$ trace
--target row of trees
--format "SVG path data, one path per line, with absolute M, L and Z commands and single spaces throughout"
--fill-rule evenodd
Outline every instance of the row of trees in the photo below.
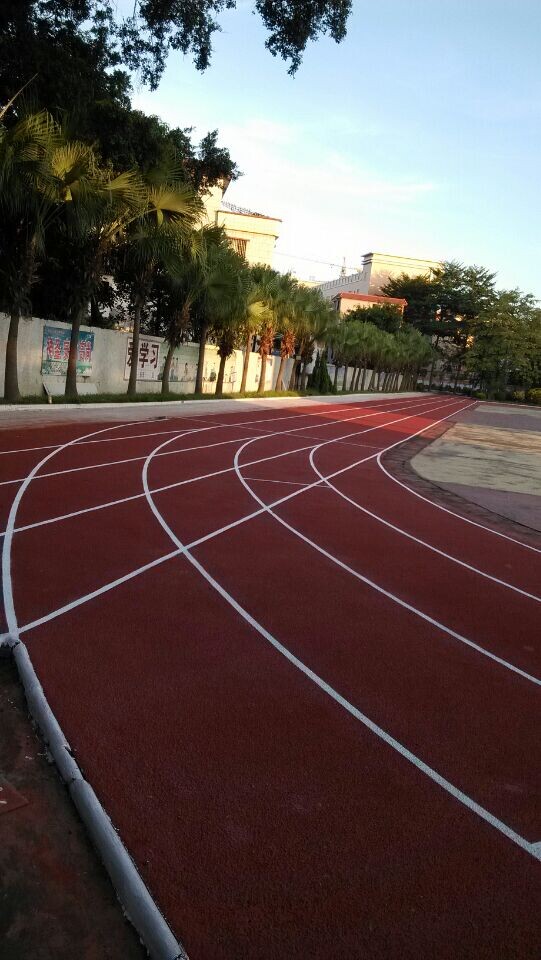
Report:
M 220 362 L 215 391 L 222 393 L 226 361 L 236 347 L 244 346 L 244 368 L 239 390 L 245 391 L 250 351 L 256 337 L 261 358 L 259 390 L 265 389 L 267 358 L 278 341 L 281 359 L 274 389 L 305 388 L 315 344 L 332 344 L 338 363 L 372 364 L 375 371 L 368 385 L 362 380 L 361 389 L 396 388 L 400 372 L 411 379 L 426 355 L 427 341 L 414 331 L 398 330 L 400 315 L 376 308 L 372 316 L 382 329 L 367 321 L 368 313 L 340 327 L 332 305 L 315 289 L 304 288 L 293 278 L 263 266 L 250 268 L 229 244 L 221 228 L 201 225 L 204 206 L 198 189 L 185 179 L 185 169 L 175 149 L 163 150 L 159 165 L 146 170 L 115 171 L 88 143 L 68 138 L 65 131 L 45 110 L 0 127 L 0 304 L 10 315 L 5 374 L 5 398 L 12 402 L 18 400 L 18 335 L 21 318 L 35 310 L 46 317 L 62 318 L 72 325 L 65 391 L 67 399 L 77 397 L 76 363 L 80 326 L 84 322 L 108 323 L 106 312 L 115 305 L 128 313 L 133 331 L 132 355 L 137 358 L 141 330 L 163 335 L 168 343 L 161 390 L 167 394 L 174 351 L 186 339 L 200 342 L 195 392 L 202 392 L 205 347 L 209 340 L 217 344 Z M 136 396 L 137 363 L 131 365 L 127 394 Z M 294 358 L 288 383 L 283 382 L 286 361 Z
M 409 277 L 404 275 L 390 279 L 383 290 L 386 295 L 405 298 L 407 302 L 404 319 L 407 324 L 432 340 L 434 349 L 427 382 L 431 387 L 435 378 L 455 389 L 466 382 L 474 388 L 478 387 L 490 397 L 504 398 L 515 388 L 529 389 L 541 384 L 541 311 L 535 298 L 518 290 L 497 290 L 495 274 L 483 268 L 448 261 L 428 277 Z

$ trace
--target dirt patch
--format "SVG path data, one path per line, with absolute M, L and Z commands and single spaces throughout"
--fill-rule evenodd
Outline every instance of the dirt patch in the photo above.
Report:
M 410 488 L 431 500 L 467 518 L 513 537 L 529 545 L 541 548 L 541 537 L 538 531 L 523 523 L 511 518 L 495 509 L 468 499 L 469 488 L 464 487 L 459 494 L 454 490 L 419 475 L 413 467 L 411 461 L 440 437 L 446 434 L 453 427 L 453 421 L 436 425 L 425 433 L 389 451 L 381 458 L 390 472 Z
M 133 929 L 124 918 L 109 879 L 88 840 L 84 828 L 54 767 L 47 761 L 44 746 L 32 727 L 14 663 L 8 657 L 0 657 L 0 788 L 0 861 L 0 952 L 3 960 L 117 960 L 143 960 L 147 955 Z

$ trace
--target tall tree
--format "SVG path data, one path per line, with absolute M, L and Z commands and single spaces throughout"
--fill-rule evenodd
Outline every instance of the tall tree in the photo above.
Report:
M 42 112 L 20 120 L 9 130 L 0 122 L 0 300 L 10 315 L 5 367 L 5 398 L 12 403 L 19 398 L 18 373 L 18 337 L 20 317 L 31 313 L 31 289 L 35 281 L 39 260 L 43 256 L 46 230 L 55 206 L 55 180 L 52 164 L 52 158 L 61 141 L 59 130 L 48 113 Z
M 541 311 L 537 308 L 533 296 L 524 294 L 517 290 L 505 290 L 500 292 L 494 302 L 479 314 L 472 326 L 471 333 L 471 346 L 467 353 L 466 364 L 468 371 L 485 390 L 491 399 L 499 395 L 505 399 L 505 392 L 510 383 L 527 387 L 534 385 L 541 380 Z
M 116 87 L 125 90 L 128 83 L 127 74 L 118 67 L 137 73 L 144 83 L 156 89 L 171 50 L 193 55 L 197 70 L 204 70 L 210 65 L 213 35 L 220 30 L 219 15 L 236 6 L 235 0 L 197 0 L 190 2 L 175 0 L 136 0 L 128 14 L 124 17 L 113 0 L 4 0 L 2 24 L 0 31 L 0 101 L 4 84 L 11 87 L 10 96 L 34 74 L 47 72 L 47 58 L 52 56 L 58 70 L 56 89 L 61 97 L 61 85 L 76 77 L 83 81 L 78 95 L 96 100 Z M 252 7 L 260 16 L 268 32 L 267 49 L 290 64 L 289 73 L 296 73 L 308 43 L 326 33 L 338 43 L 344 38 L 352 0 L 255 0 Z M 104 88 L 93 89 L 92 58 L 101 64 Z M 53 90 L 54 78 L 49 74 L 48 83 Z M 110 76 L 109 86 L 104 78 Z

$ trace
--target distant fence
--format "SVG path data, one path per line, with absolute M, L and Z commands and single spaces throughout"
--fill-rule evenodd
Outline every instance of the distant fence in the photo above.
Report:
M 43 380 L 52 393 L 62 393 L 65 380 L 71 326 L 64 323 L 33 318 L 19 322 L 18 353 L 19 388 L 23 395 L 44 395 Z M 124 393 L 127 389 L 131 361 L 131 333 L 86 326 L 81 326 L 77 367 L 77 380 L 83 387 L 82 392 Z M 138 393 L 158 393 L 161 389 L 161 379 L 168 346 L 163 339 L 142 334 L 140 340 L 138 363 Z M 193 393 L 195 386 L 199 346 L 197 343 L 185 343 L 175 350 L 170 376 L 170 390 L 180 394 Z M 224 392 L 238 392 L 243 371 L 243 352 L 236 349 L 226 363 L 224 383 Z M 205 352 L 203 392 L 214 393 L 220 359 L 215 345 L 207 345 Z M 9 317 L 0 313 L 0 394 L 4 394 L 4 370 Z M 251 353 L 248 370 L 247 391 L 258 390 L 262 360 L 258 353 Z M 280 358 L 272 355 L 266 364 L 265 389 L 274 389 Z M 287 387 L 293 361 L 288 361 L 284 379 Z
M 71 326 L 61 322 L 33 318 L 20 320 L 18 343 L 18 367 L 20 392 L 24 396 L 43 396 L 45 384 L 49 393 L 60 396 L 64 391 Z M 120 394 L 126 392 L 132 358 L 132 333 L 82 325 L 79 340 L 77 364 L 77 378 L 81 393 L 103 393 Z M 159 393 L 168 344 L 161 338 L 141 334 L 139 347 L 137 389 L 141 393 Z M 170 373 L 170 389 L 171 393 L 188 394 L 194 392 L 199 348 L 199 343 L 185 343 L 175 350 Z M 243 368 L 243 352 L 236 349 L 226 363 L 223 393 L 234 393 L 239 391 Z M 206 345 L 203 378 L 203 393 L 214 393 L 220 360 L 216 345 Z M 5 354 L 10 317 L 0 313 L 0 397 L 4 394 Z M 261 357 L 254 351 L 250 356 L 246 390 L 258 390 L 261 368 Z M 266 366 L 265 390 L 274 389 L 280 361 L 279 356 L 269 356 Z M 284 373 L 284 385 L 288 387 L 293 361 L 288 359 Z M 341 390 L 344 371 L 342 367 L 338 373 L 337 386 Z M 328 364 L 329 374 L 334 379 L 334 364 Z M 351 366 L 348 372 L 348 386 L 353 372 Z M 364 383 L 370 383 L 370 369 Z

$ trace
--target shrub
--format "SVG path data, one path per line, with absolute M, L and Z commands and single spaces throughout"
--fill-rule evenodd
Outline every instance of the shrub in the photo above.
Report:
M 474 398 L 480 400 L 486 400 L 486 393 L 482 391 L 476 391 L 472 394 Z
M 532 404 L 541 406 L 541 387 L 529 389 L 525 395 L 526 402 Z
M 525 390 L 517 390 L 512 392 L 510 399 L 515 402 L 524 403 L 525 399 Z

